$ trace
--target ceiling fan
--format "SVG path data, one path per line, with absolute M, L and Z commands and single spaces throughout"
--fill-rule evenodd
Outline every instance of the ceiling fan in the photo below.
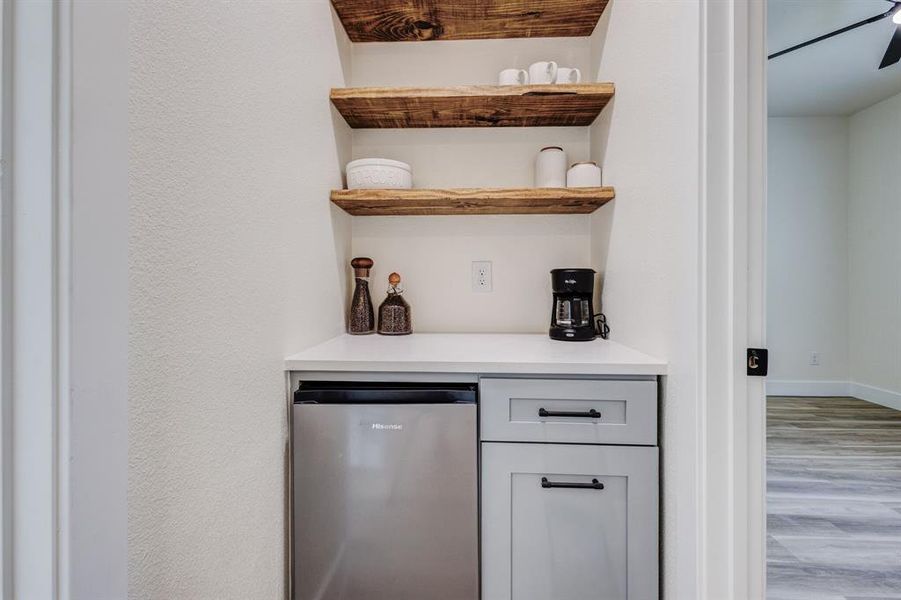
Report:
M 896 27 L 879 67 L 880 70 L 896 63 L 901 59 L 901 0 L 885 0 L 893 4 L 892 8 L 883 13 L 874 16 L 791 47 L 769 55 L 767 59 L 772 59 L 852 30 L 887 18 L 891 18 Z

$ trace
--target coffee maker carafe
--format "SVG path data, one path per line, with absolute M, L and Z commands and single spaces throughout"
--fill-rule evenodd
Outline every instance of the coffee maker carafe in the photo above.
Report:
M 555 269 L 551 271 L 553 295 L 553 304 L 549 334 L 552 339 L 567 341 L 588 341 L 596 339 L 595 317 L 593 306 L 594 270 L 582 268 L 576 269 Z

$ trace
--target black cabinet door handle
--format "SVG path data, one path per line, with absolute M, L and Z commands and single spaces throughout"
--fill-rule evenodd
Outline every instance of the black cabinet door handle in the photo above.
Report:
M 601 413 L 594 409 L 582 412 L 578 411 L 549 411 L 544 408 L 539 408 L 538 413 L 539 417 L 560 417 L 583 418 L 601 419 Z
M 549 481 L 547 477 L 541 477 L 541 487 L 546 489 L 555 488 L 586 489 L 604 490 L 604 484 L 600 482 L 595 478 L 589 483 L 579 483 L 557 482 Z

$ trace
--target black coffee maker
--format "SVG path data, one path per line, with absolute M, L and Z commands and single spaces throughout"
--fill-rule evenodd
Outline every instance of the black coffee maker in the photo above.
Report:
M 606 337 L 607 328 L 602 315 L 595 316 L 593 306 L 594 270 L 585 268 L 575 269 L 555 269 L 551 271 L 553 295 L 553 304 L 549 334 L 552 339 L 566 341 L 590 341 L 596 339 L 600 327 L 602 337 Z M 595 321 L 601 321 L 597 326 Z

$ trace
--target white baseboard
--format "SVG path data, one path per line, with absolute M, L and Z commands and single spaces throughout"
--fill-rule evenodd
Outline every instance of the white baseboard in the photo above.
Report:
M 812 397 L 849 396 L 851 391 L 851 384 L 846 381 L 822 381 L 812 380 L 808 381 L 798 380 L 766 380 L 766 393 L 770 396 L 789 396 Z
M 850 392 L 853 397 L 868 401 L 901 411 L 901 393 L 863 384 L 850 382 Z
M 766 380 L 766 392 L 768 396 L 826 397 L 854 397 L 901 411 L 901 393 L 860 383 L 844 381 L 830 381 L 776 380 Z

